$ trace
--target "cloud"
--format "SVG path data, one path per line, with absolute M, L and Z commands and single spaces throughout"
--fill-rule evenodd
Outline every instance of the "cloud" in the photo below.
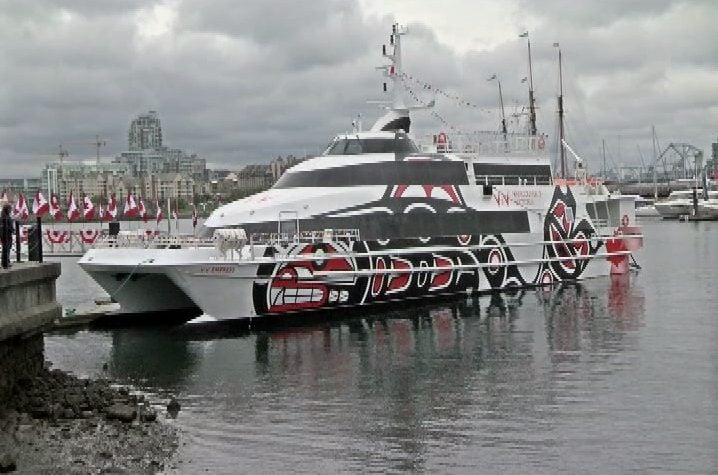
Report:
M 718 97 L 714 80 L 718 67 L 718 42 L 713 41 L 718 5 L 711 1 L 607 1 L 575 2 L 566 0 L 489 2 L 456 0 L 416 2 L 401 10 L 396 2 L 321 0 L 301 3 L 277 0 L 261 2 L 179 0 L 95 2 L 90 0 L 17 2 L 0 1 L 0 67 L 4 73 L 0 88 L 0 164 L 3 176 L 35 176 L 63 142 L 74 160 L 93 157 L 95 133 L 109 141 L 102 155 L 113 156 L 126 148 L 128 124 L 133 117 L 150 109 L 160 111 L 166 144 L 206 156 L 208 161 L 232 168 L 282 155 L 320 152 L 332 135 L 350 128 L 352 119 L 361 113 L 366 127 L 382 112 L 365 101 L 381 98 L 380 51 L 395 17 L 410 27 L 404 40 L 405 70 L 417 80 L 412 87 L 422 103 L 431 100 L 435 93 L 418 84 L 430 84 L 461 100 L 437 96 L 436 116 L 426 112 L 415 115 L 416 132 L 497 130 L 499 119 L 497 83 L 485 81 L 493 73 L 501 80 L 507 115 L 514 128 L 527 103 L 527 88 L 520 80 L 527 75 L 526 44 L 517 34 L 530 30 L 540 128 L 555 136 L 557 76 L 557 50 L 550 45 L 559 40 L 564 54 L 564 86 L 570 142 L 594 164 L 602 137 L 615 149 L 620 134 L 625 162 L 637 161 L 636 143 L 646 152 L 650 147 L 650 126 L 654 123 L 663 144 L 671 140 L 690 142 L 706 150 L 718 132 Z

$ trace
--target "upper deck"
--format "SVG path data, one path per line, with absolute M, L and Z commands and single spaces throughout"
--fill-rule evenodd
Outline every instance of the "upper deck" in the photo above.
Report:
M 460 155 L 485 156 L 487 157 L 508 156 L 547 157 L 547 141 L 545 135 L 534 135 L 511 133 L 503 134 L 499 132 L 478 131 L 467 133 L 462 132 L 447 134 L 442 132 L 437 134 L 418 136 L 417 142 L 422 152 L 429 153 L 452 153 Z

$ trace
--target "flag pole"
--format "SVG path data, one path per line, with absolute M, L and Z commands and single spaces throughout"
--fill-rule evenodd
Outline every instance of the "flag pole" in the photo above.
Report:
M 171 210 L 171 206 L 170 199 L 168 196 L 167 201 L 167 207 L 168 211 L 167 215 L 167 219 L 168 235 L 171 235 L 171 216 L 172 218 Z

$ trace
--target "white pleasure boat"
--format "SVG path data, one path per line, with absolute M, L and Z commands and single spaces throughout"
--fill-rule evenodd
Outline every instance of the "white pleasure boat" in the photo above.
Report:
M 654 205 L 660 216 L 664 219 L 677 219 L 683 216 L 694 214 L 693 190 L 677 190 L 671 192 L 666 200 L 656 202 Z M 718 200 L 718 191 L 709 191 L 708 196 L 709 200 Z M 703 189 L 696 189 L 696 197 L 699 204 L 703 199 Z

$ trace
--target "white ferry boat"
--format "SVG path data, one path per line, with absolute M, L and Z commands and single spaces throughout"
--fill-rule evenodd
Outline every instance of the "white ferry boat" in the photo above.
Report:
M 338 135 L 322 154 L 290 168 L 271 189 L 220 207 L 203 223 L 211 240 L 153 240 L 149 246 L 113 237 L 85 254 L 79 263 L 127 313 L 178 312 L 198 308 L 215 319 L 250 318 L 347 307 L 444 295 L 510 289 L 628 272 L 631 253 L 643 245 L 641 231 L 635 225 L 635 196 L 611 195 L 604 185 L 579 174 L 574 179 L 554 178 L 544 136 L 536 134 L 482 133 L 463 135 L 438 133 L 423 145 L 410 134 L 410 111 L 399 92 L 401 77 L 401 29 L 393 27 L 387 76 L 393 83 L 393 104 L 371 129 Z

